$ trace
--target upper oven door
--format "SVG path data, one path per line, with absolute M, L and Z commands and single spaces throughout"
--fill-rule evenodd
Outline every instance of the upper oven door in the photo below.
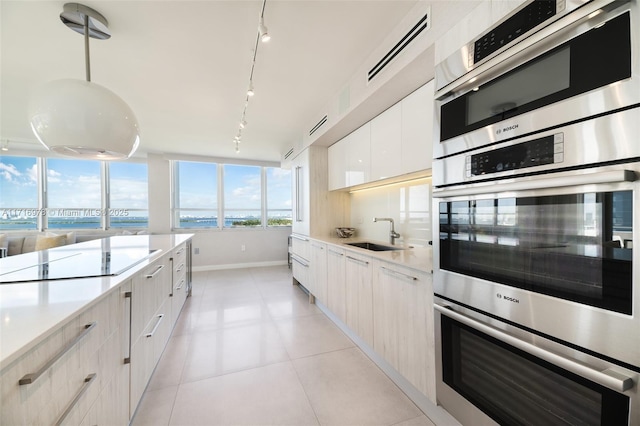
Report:
M 434 241 L 434 292 L 440 296 L 517 323 L 540 332 L 636 366 L 640 367 L 640 339 L 634 338 L 640 328 L 640 298 L 634 284 L 638 279 L 638 255 L 633 249 L 638 237 L 637 225 L 640 219 L 640 183 L 636 180 L 640 174 L 640 163 L 630 163 L 585 171 L 562 172 L 541 177 L 470 185 L 466 187 L 434 192 L 434 210 L 440 213 Z
M 437 131 L 439 142 L 434 144 L 434 157 L 439 158 L 572 122 L 589 119 L 640 103 L 640 63 L 639 57 L 640 26 L 637 0 L 621 4 L 617 2 L 603 5 L 597 0 L 582 7 L 500 54 L 437 93 Z

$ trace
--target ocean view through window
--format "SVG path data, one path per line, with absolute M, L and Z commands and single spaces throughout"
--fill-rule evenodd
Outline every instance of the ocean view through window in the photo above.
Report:
M 12 156 L 0 156 L 0 230 L 93 229 L 126 228 L 146 229 L 148 225 L 148 205 L 147 164 L 137 162 L 108 162 L 85 160 Z
M 291 182 L 290 171 L 276 167 L 184 161 L 174 161 L 174 177 L 173 182 L 174 200 L 173 216 L 174 228 L 195 229 L 213 228 L 217 229 L 232 228 L 261 228 L 291 225 Z

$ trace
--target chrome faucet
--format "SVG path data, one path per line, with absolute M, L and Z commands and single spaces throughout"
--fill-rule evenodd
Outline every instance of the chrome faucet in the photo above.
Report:
M 393 246 L 395 243 L 395 239 L 400 237 L 399 233 L 395 232 L 394 227 L 394 220 L 391 218 L 380 218 L 374 217 L 372 222 L 385 221 L 389 221 L 391 225 L 390 238 L 390 242 Z

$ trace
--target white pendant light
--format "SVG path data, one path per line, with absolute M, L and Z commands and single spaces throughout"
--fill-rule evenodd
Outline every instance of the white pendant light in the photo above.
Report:
M 110 38 L 106 19 L 96 11 L 80 4 L 67 3 L 60 16 L 63 23 L 75 31 L 84 35 L 85 43 L 86 81 L 67 79 L 53 81 L 41 87 L 32 98 L 29 105 L 29 117 L 32 130 L 37 138 L 46 148 L 63 155 L 93 159 L 107 160 L 126 159 L 134 153 L 140 142 L 138 123 L 132 110 L 124 101 L 109 89 L 91 82 L 89 56 L 89 37 L 103 39 Z

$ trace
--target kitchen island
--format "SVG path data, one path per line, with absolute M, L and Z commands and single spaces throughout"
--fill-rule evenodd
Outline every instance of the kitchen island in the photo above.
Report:
M 86 421 L 90 423 L 128 423 L 167 340 L 186 297 L 189 264 L 188 248 L 192 234 L 116 236 L 0 259 L 0 365 L 2 424 L 23 424 L 68 422 L 74 424 Z M 135 397 L 129 398 L 130 381 L 135 382 Z

